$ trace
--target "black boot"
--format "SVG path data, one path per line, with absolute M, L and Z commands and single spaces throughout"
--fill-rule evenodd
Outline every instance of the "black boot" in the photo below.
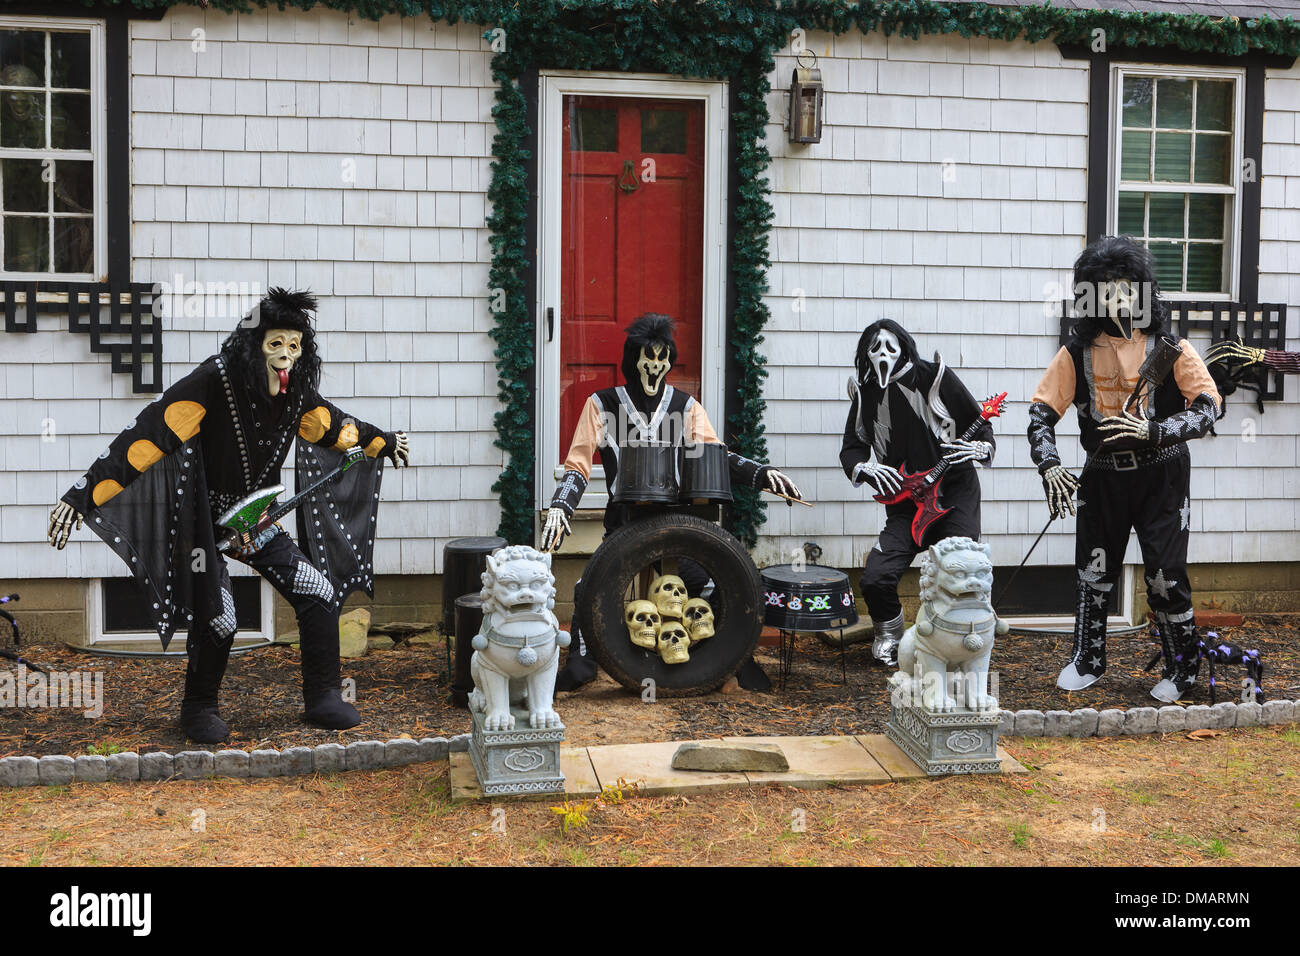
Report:
M 1189 610 L 1171 615 L 1167 612 L 1154 612 L 1161 641 L 1163 662 L 1162 679 L 1151 691 L 1152 697 L 1165 703 L 1172 704 L 1183 698 L 1195 683 L 1199 672 L 1200 656 L 1200 646 L 1194 621 L 1194 610 Z
M 181 707 L 180 722 L 186 737 L 196 742 L 209 744 L 223 742 L 229 738 L 230 726 L 219 716 L 218 701 L 219 689 L 225 672 L 234 636 L 216 642 L 209 633 L 201 637 L 191 636 L 187 641 L 188 660 L 183 701 Z
M 338 610 L 313 606 L 299 616 L 300 649 L 305 709 L 304 718 L 308 723 L 328 729 L 345 730 L 361 723 L 361 716 L 355 707 L 342 699 L 339 649 Z
M 1113 585 L 1108 583 L 1095 583 L 1079 580 L 1077 588 L 1076 615 L 1071 659 L 1058 675 L 1057 686 L 1068 691 L 1082 690 L 1090 686 L 1100 678 L 1106 669 L 1106 654 L 1105 641 L 1108 597 Z

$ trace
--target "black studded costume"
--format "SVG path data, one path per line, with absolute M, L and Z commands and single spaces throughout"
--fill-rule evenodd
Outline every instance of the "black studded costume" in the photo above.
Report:
M 1166 333 L 1167 307 L 1160 299 L 1149 252 L 1131 240 L 1109 236 L 1086 248 L 1075 265 L 1075 294 L 1092 293 L 1119 279 L 1148 290 L 1146 306 L 1137 305 L 1138 319 L 1126 314 L 1114 320 L 1077 304 L 1082 318 L 1050 363 L 1031 401 L 1028 431 L 1031 456 L 1044 478 L 1061 466 L 1054 427 L 1072 404 L 1075 408 L 1087 463 L 1078 490 L 1076 538 L 1076 622 L 1071 660 L 1057 682 L 1064 689 L 1080 689 L 1093 683 L 1105 670 L 1106 619 L 1112 608 L 1130 531 L 1135 528 L 1143 560 L 1148 601 L 1163 645 L 1164 678 L 1153 692 L 1161 700 L 1175 700 L 1194 683 L 1198 664 L 1193 604 L 1186 566 L 1191 508 L 1189 440 L 1205 436 L 1214 423 L 1221 400 L 1206 366 L 1186 339 L 1169 375 L 1153 389 L 1144 387 L 1134 415 L 1149 422 L 1147 437 L 1107 436 L 1102 423 L 1120 417 L 1139 380 L 1139 369 Z
M 360 444 L 368 457 L 300 503 L 297 515 L 302 548 L 277 524 L 268 528 L 243 552 L 230 554 L 260 572 L 293 607 L 298 617 L 307 718 L 331 726 L 356 716 L 355 708 L 339 711 L 338 615 L 345 597 L 358 588 L 373 596 L 372 552 L 383 456 L 395 454 L 396 436 L 349 416 L 317 394 L 319 367 L 308 313 L 316 301 L 306 294 L 272 290 L 260 307 L 260 323 L 236 330 L 222 348 L 142 410 L 63 497 L 133 571 L 165 648 L 178 628 L 187 631 L 188 670 L 181 722 L 192 738 L 209 742 L 224 739 L 229 730 L 217 714 L 217 695 L 237 626 L 229 569 L 216 547 L 216 518 L 242 498 L 278 482 L 281 468 L 296 437 L 296 482 L 303 487 L 334 467 L 347 449 Z M 270 396 L 262 347 L 264 331 L 292 329 L 301 333 L 302 353 L 278 395 Z

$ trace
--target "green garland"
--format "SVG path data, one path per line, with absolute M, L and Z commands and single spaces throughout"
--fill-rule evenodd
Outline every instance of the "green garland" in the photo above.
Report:
M 773 213 L 766 174 L 770 157 L 763 141 L 768 116 L 765 99 L 776 52 L 787 46 L 794 28 L 841 34 L 852 29 L 916 38 L 941 34 L 1089 45 L 1100 28 L 1109 47 L 1175 48 L 1186 52 L 1300 54 L 1300 26 L 1293 19 L 1214 19 L 1200 15 L 936 2 L 929 0 L 544 0 L 209 0 L 209 9 L 240 12 L 262 7 L 311 9 L 317 5 L 374 20 L 391 14 L 484 24 L 486 38 L 498 27 L 505 31 L 506 48 L 492 57 L 492 72 L 497 84 L 489 224 L 493 254 L 490 271 L 498 379 L 497 444 L 509 461 L 495 485 L 502 511 L 498 534 L 515 544 L 533 541 L 533 465 L 535 454 L 530 385 L 535 368 L 535 333 L 525 281 L 529 264 L 526 103 L 518 79 L 532 68 L 650 72 L 730 80 L 736 107 L 729 116 L 736 146 L 731 213 L 734 226 L 730 253 L 735 302 L 729 347 L 737 359 L 739 410 L 728 418 L 727 438 L 732 449 L 755 460 L 765 460 L 762 335 L 769 314 L 765 304 L 768 240 Z M 733 512 L 737 536 L 752 548 L 766 511 L 754 489 L 738 490 Z M 81 0 L 87 7 L 119 6 L 147 10 L 186 5 L 172 0 Z

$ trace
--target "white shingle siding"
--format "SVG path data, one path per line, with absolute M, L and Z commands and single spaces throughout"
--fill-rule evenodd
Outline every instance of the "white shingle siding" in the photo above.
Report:
M 493 444 L 496 376 L 485 301 L 490 250 L 486 225 L 494 87 L 481 26 L 389 17 L 378 23 L 321 9 L 226 14 L 176 7 L 160 19 L 131 25 L 133 279 L 297 285 L 319 293 L 325 395 L 380 426 L 410 430 L 417 467 L 386 473 L 376 554 L 380 574 L 440 571 L 441 547 L 450 537 L 491 532 L 499 517 L 491 487 L 504 461 Z M 1018 562 L 1046 517 L 1024 436 L 1026 403 L 1057 343 L 1042 303 L 1082 247 L 1087 183 L 1087 68 L 1061 58 L 1054 45 L 944 37 L 811 35 L 828 90 L 823 143 L 791 147 L 782 128 L 792 57 L 779 56 L 769 99 L 774 223 L 770 244 L 767 421 L 770 455 L 818 502 L 815 509 L 772 507 L 759 555 L 774 561 L 809 539 L 822 543 L 828 564 L 858 566 L 881 524 L 884 511 L 844 478 L 837 463 L 852 356 L 860 329 L 885 314 L 905 323 L 927 353 L 939 349 L 977 397 L 1006 389 L 1014 401 L 996 425 L 997 464 L 982 473 L 985 530 L 1000 565 Z M 58 318 L 41 316 L 38 335 L 0 340 L 0 541 L 28 575 L 64 577 L 122 574 L 120 562 L 85 532 L 60 554 L 44 543 L 48 506 L 144 402 Z M 1248 397 L 1234 396 L 1218 437 L 1194 444 L 1192 561 L 1299 560 L 1300 385 L 1292 378 L 1287 399 L 1259 416 Z M 1289 339 L 1300 335 L 1300 70 L 1268 72 L 1264 134 L 1260 298 L 1291 304 Z M 216 350 L 234 320 L 209 313 L 167 318 L 167 383 Z M 1073 563 L 1073 521 L 1066 521 L 1036 551 L 1034 563 Z M 1064 460 L 1081 462 L 1072 413 L 1060 430 Z M 46 418 L 55 420 L 56 442 L 39 440 Z M 207 49 L 192 49 L 198 29 Z

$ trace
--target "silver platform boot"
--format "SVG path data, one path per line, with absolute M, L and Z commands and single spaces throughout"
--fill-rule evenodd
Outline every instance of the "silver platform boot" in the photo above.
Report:
M 897 659 L 898 647 L 904 632 L 904 620 L 902 610 L 890 621 L 878 622 L 872 619 L 874 634 L 872 645 L 872 653 L 876 660 L 891 666 L 897 666 Z

